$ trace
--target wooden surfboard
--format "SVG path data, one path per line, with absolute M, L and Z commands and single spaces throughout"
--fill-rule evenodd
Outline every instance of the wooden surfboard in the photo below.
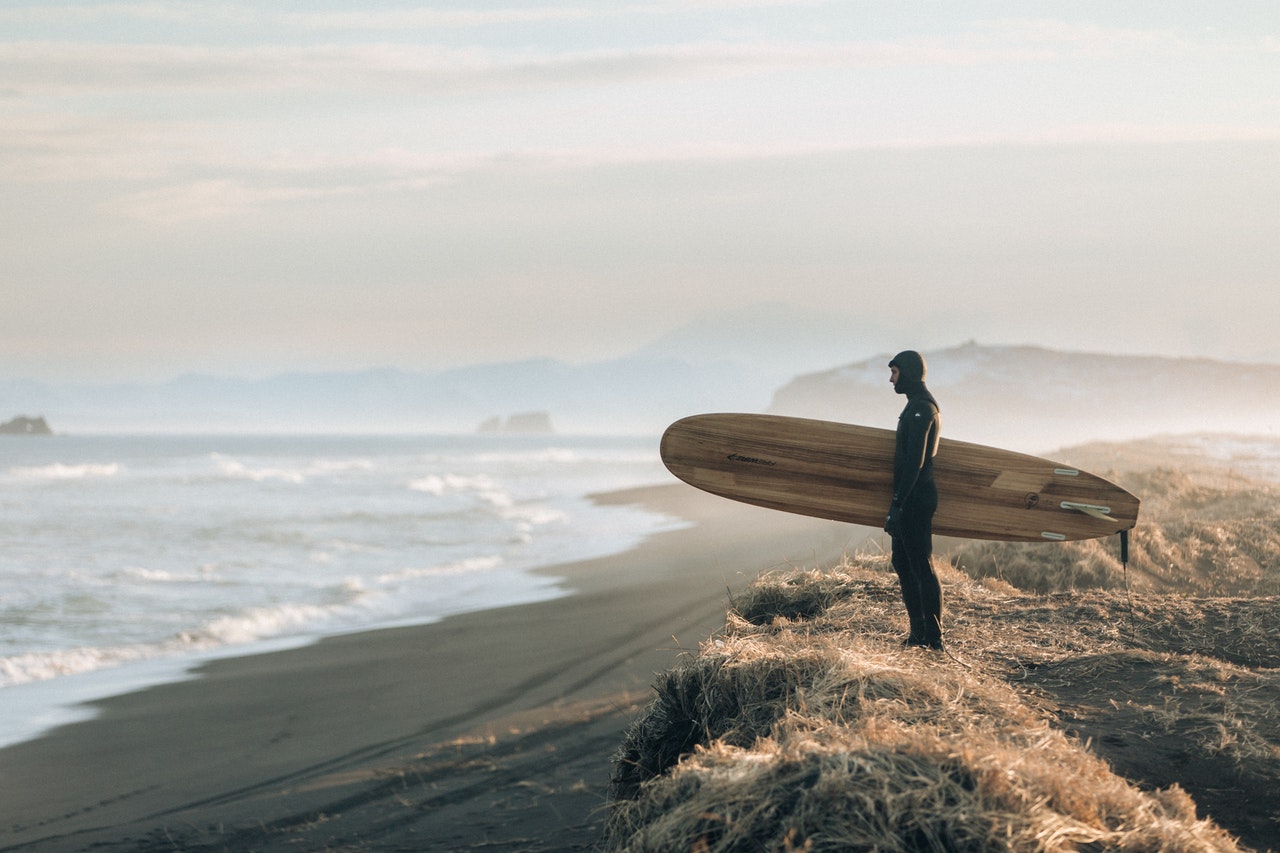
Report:
M 806 419 L 758 414 L 706 414 L 680 419 L 666 430 L 661 441 L 661 456 L 668 469 L 679 479 L 713 494 L 762 507 L 881 528 L 892 498 L 892 474 L 895 434 L 892 430 Z M 1138 517 L 1139 498 L 1095 474 L 1030 455 L 943 438 L 933 464 L 940 499 L 932 530 L 936 535 L 993 540 L 1037 542 L 1085 539 L 1105 536 L 1133 528 Z

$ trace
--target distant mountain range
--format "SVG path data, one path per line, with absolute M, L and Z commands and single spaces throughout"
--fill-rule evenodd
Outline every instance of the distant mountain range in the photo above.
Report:
M 1280 434 L 1280 365 L 1244 364 L 1213 360 L 1075 353 L 1032 347 L 995 347 L 970 344 L 924 354 L 928 365 L 927 384 L 940 402 L 945 436 L 1036 453 L 1093 440 L 1119 440 L 1169 433 L 1212 432 Z M 776 413 L 893 427 L 904 401 L 888 385 L 890 353 L 882 356 L 796 378 L 778 390 L 768 410 Z
M 892 427 L 903 402 L 888 386 L 888 352 L 831 369 L 777 377 L 787 359 L 778 358 L 774 372 L 740 358 L 717 359 L 714 348 L 700 353 L 677 335 L 631 357 L 582 365 L 544 359 L 485 365 L 428 374 L 386 368 L 348 373 L 302 373 L 252 380 L 193 375 L 155 384 L 74 385 L 0 380 L 0 419 L 14 415 L 44 416 L 56 433 L 131 432 L 474 432 L 483 424 L 524 412 L 545 412 L 559 432 L 657 435 L 671 421 L 688 414 L 713 411 L 763 411 Z M 997 347 L 969 344 L 927 353 L 929 382 L 942 407 L 946 436 L 1035 452 L 1087 441 L 1200 431 L 1273 434 L 1280 430 L 1280 365 L 1241 364 L 1210 360 L 1071 353 L 1031 347 Z
M 864 336 L 856 342 L 848 340 L 847 324 L 828 314 L 775 303 L 736 305 L 692 319 L 627 357 L 579 365 L 544 359 L 478 365 L 426 374 L 389 368 L 350 372 L 296 373 L 251 380 L 199 375 L 186 375 L 164 383 L 59 384 L 0 380 L 0 416 L 43 414 L 57 433 L 117 432 L 467 432 L 522 412 L 546 412 L 558 432 L 656 435 L 671 421 L 696 410 L 763 410 L 777 387 L 802 372 L 825 368 L 870 351 L 874 345 Z
M 57 433 L 141 432 L 369 432 L 469 433 L 494 419 L 530 411 L 546 412 L 558 431 L 569 433 L 656 434 L 683 413 L 708 407 L 755 410 L 763 409 L 776 385 L 759 384 L 748 369 L 728 362 L 695 366 L 681 360 L 634 358 L 576 366 L 549 359 L 477 366 L 429 374 L 387 368 L 347 373 L 298 373 L 253 380 L 191 375 L 156 384 L 73 385 L 0 380 L 0 413 L 43 415 Z

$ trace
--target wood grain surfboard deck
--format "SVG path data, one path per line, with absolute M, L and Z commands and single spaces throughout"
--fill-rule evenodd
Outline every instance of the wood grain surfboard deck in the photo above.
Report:
M 689 416 L 674 423 L 663 434 L 660 450 L 665 465 L 679 479 L 713 494 L 766 508 L 880 528 L 892 497 L 892 468 L 895 434 L 892 430 L 784 416 L 727 413 Z M 940 502 L 932 525 L 935 535 L 994 540 L 1036 542 L 1086 539 L 1106 536 L 1134 527 L 1140 506 L 1138 497 L 1097 475 L 1035 456 L 943 438 L 933 464 Z

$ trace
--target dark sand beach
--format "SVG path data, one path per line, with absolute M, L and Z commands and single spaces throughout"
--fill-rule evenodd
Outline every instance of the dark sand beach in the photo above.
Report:
M 859 545 L 867 530 L 738 505 L 676 484 L 599 497 L 602 501 L 641 503 L 690 520 L 695 526 L 658 534 L 619 556 L 547 568 L 576 592 L 556 600 L 453 617 L 436 624 L 347 635 L 288 651 L 216 661 L 200 667 L 197 678 L 102 701 L 98 717 L 0 751 L 0 851 L 592 850 L 600 836 L 610 761 L 628 724 L 649 700 L 651 679 L 723 626 L 729 597 L 763 570 L 789 565 L 829 564 Z

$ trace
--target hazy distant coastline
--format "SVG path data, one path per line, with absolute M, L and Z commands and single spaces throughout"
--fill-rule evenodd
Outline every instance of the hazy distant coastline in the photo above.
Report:
M 78 385 L 0 380 L 0 411 L 42 411 L 69 433 L 473 433 L 498 412 L 542 412 L 561 434 L 657 435 L 671 422 L 688 414 L 712 411 L 760 411 L 871 424 L 892 424 L 900 404 L 887 385 L 884 353 L 816 371 L 780 376 L 746 361 L 660 357 L 648 352 L 628 358 L 580 365 L 545 359 L 476 366 L 429 374 L 388 368 L 346 373 L 295 373 L 258 380 L 193 375 L 153 384 Z M 927 353 L 930 383 L 942 404 L 945 430 L 951 437 L 1037 452 L 1072 443 L 1194 432 L 1274 434 L 1280 427 L 1280 365 L 1227 363 L 1215 360 L 1066 352 L 1035 347 L 1000 347 L 971 343 Z

